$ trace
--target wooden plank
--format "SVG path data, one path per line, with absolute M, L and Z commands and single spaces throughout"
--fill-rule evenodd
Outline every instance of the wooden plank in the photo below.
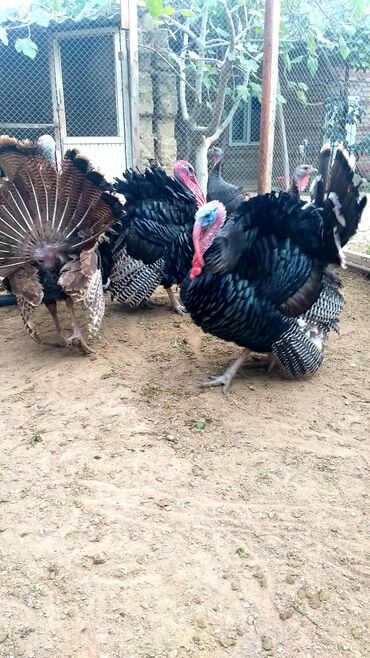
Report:
M 122 80 L 121 81 L 123 106 L 123 115 L 125 142 L 126 168 L 133 167 L 132 158 L 131 119 L 130 96 L 130 86 L 128 60 L 128 32 L 124 30 L 120 30 L 120 51 L 121 73 Z
M 259 195 L 271 191 L 272 168 L 274 141 L 277 87 L 278 75 L 278 59 L 279 37 L 280 11 L 280 0 L 266 0 L 265 5 L 264 40 L 263 62 L 262 85 L 261 119 L 260 126 L 260 147 L 258 189 Z
M 34 130 L 42 129 L 53 128 L 54 130 L 55 124 L 43 123 L 24 124 L 20 123 L 0 123 L 0 128 L 3 129 L 3 128 L 8 129 L 30 129 L 28 130 L 36 129 Z
M 364 253 L 351 251 L 352 250 L 344 250 L 345 255 L 346 259 L 346 263 L 348 266 L 370 274 L 370 255 Z
M 120 8 L 121 26 L 121 30 L 129 30 L 129 8 L 130 0 L 120 0 Z
M 138 32 L 137 9 L 137 0 L 130 0 L 128 9 L 129 25 L 129 63 L 130 85 L 130 104 L 132 159 L 132 163 L 133 167 L 138 167 L 140 162 L 140 143 L 139 120 L 139 78 L 138 55 Z

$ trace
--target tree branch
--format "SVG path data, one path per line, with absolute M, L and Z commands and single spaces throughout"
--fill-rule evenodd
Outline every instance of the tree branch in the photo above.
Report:
M 188 46 L 189 39 L 189 35 L 184 31 L 183 38 L 183 45 L 181 53 L 182 56 L 179 59 L 179 69 L 180 73 L 179 90 L 179 96 L 180 104 L 182 115 L 184 122 L 190 124 L 190 116 L 187 105 L 186 96 L 186 76 L 185 72 L 186 64 L 186 59 L 185 57 Z
M 199 60 L 197 69 L 195 86 L 196 92 L 196 98 L 197 102 L 201 107 L 202 99 L 202 91 L 204 72 L 204 66 L 205 44 L 207 30 L 208 12 L 209 0 L 205 0 L 203 9 L 200 34 L 199 56 Z
M 230 44 L 225 54 L 225 58 L 222 66 L 220 72 L 218 90 L 217 96 L 214 104 L 213 115 L 209 125 L 206 131 L 206 136 L 210 136 L 214 134 L 220 123 L 225 101 L 225 95 L 229 78 L 232 68 L 232 63 L 230 57 L 235 54 L 236 37 L 235 33 L 235 29 L 231 13 L 227 4 L 227 0 L 221 0 L 224 8 L 225 16 L 229 29 Z
M 199 47 L 201 47 L 200 39 L 199 38 L 196 34 L 196 33 L 191 30 L 188 25 L 184 24 L 181 23 L 171 16 L 167 16 L 166 21 L 170 23 L 179 30 L 181 31 L 194 41 L 197 45 Z
M 216 127 L 214 134 L 210 135 L 210 139 L 211 143 L 215 143 L 227 127 L 229 126 L 236 112 L 240 105 L 242 99 L 240 96 L 234 103 L 223 123 Z M 243 82 L 243 86 L 248 86 L 249 80 L 249 74 L 245 74 Z

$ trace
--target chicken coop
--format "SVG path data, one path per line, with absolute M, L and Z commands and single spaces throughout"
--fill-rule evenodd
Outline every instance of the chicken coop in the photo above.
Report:
M 98 166 L 108 179 L 112 179 L 133 163 L 132 136 L 133 131 L 130 106 L 132 80 L 129 74 L 130 60 L 129 20 L 127 15 L 121 16 L 118 8 L 109 15 L 97 15 L 92 18 L 82 17 L 57 23 L 52 21 L 47 28 L 32 27 L 32 35 L 37 43 L 37 55 L 33 58 L 25 56 L 10 45 L 0 44 L 1 67 L 0 72 L 0 132 L 10 134 L 18 138 L 36 139 L 43 134 L 50 134 L 55 138 L 59 157 L 69 148 L 78 147 Z

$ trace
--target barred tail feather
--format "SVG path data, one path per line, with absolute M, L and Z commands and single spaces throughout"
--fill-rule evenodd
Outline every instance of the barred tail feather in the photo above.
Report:
M 275 356 L 278 363 L 292 377 L 301 377 L 307 374 L 314 374 L 319 369 L 323 362 L 323 356 L 321 350 L 306 336 L 302 333 L 297 324 L 293 324 L 272 346 L 272 351 Z
M 163 277 L 164 263 L 163 258 L 152 264 L 148 265 L 129 256 L 125 248 L 121 247 L 119 251 L 114 254 L 114 263 L 110 277 L 110 288 L 113 298 L 117 299 L 121 304 L 129 306 L 131 308 L 136 308 L 149 299 L 152 294 L 161 282 Z

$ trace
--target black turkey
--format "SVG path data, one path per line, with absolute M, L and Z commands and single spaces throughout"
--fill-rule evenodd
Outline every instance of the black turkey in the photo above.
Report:
M 206 201 L 195 175 L 193 167 L 186 161 L 177 161 L 173 168 L 174 177 L 169 177 L 161 167 L 154 165 L 142 172 L 130 170 L 125 173 L 123 180 L 116 179 L 115 190 L 125 196 L 124 213 L 118 239 L 112 249 L 112 267 L 110 275 L 110 291 L 119 301 L 132 307 L 137 307 L 149 298 L 157 286 L 162 284 L 165 288 L 174 309 L 179 313 L 183 313 L 183 309 L 176 298 L 171 288 L 172 284 L 180 283 L 190 269 L 193 253 L 192 233 L 196 209 Z
M 329 296 L 319 299 L 323 286 L 337 285 L 326 268 L 329 263 L 344 264 L 342 248 L 356 231 L 366 202 L 366 197 L 360 198 L 358 187 L 353 184 L 353 172 L 348 155 L 343 149 L 338 148 L 325 193 L 320 187 L 324 179 L 319 169 L 316 203 L 304 203 L 287 192 L 266 194 L 252 198 L 241 205 L 238 212 L 225 223 L 226 211 L 222 204 L 215 201 L 207 204 L 198 210 L 193 232 L 194 256 L 191 271 L 182 285 L 181 298 L 193 321 L 206 332 L 245 347 L 243 354 L 220 376 L 205 384 L 210 386 L 222 385 L 226 392 L 239 367 L 248 359 L 250 351 L 266 353 L 293 377 L 316 373 L 323 361 L 323 336 L 311 335 L 308 320 L 335 325 L 338 313 L 335 294 L 333 308 Z M 302 327 L 302 316 L 307 318 Z
M 207 186 L 207 201 L 218 200 L 223 204 L 228 214 L 236 211 L 242 202 L 246 200 L 246 195 L 242 192 L 241 188 L 224 180 L 222 176 L 222 165 L 224 158 L 224 151 L 219 147 L 211 147 L 207 153 L 213 162 L 213 166 L 209 174 Z

